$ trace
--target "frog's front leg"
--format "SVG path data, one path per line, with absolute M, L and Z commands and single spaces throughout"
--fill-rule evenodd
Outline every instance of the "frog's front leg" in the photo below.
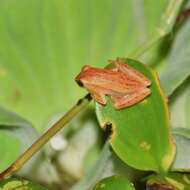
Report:
M 120 71 L 124 73 L 125 73 L 132 78 L 137 81 L 144 86 L 150 86 L 151 83 L 150 80 L 148 80 L 146 76 L 141 73 L 127 64 L 124 63 L 123 59 L 119 58 L 118 58 L 114 61 L 112 62 L 114 63 L 116 68 L 119 70 L 117 71 Z
M 88 90 L 92 98 L 97 102 L 104 105 L 108 102 L 107 101 L 105 95 L 106 91 L 105 93 L 105 89 L 102 88 L 95 85 L 89 84 L 85 84 L 86 89 Z
M 142 88 L 132 93 L 127 94 L 122 96 L 113 96 L 112 94 L 111 99 L 113 100 L 114 106 L 116 109 L 120 109 L 128 107 L 138 103 L 141 101 L 151 93 L 150 89 L 148 88 Z

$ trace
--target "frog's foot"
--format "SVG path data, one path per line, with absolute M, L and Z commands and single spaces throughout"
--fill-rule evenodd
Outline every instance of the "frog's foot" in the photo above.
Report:
M 107 103 L 107 99 L 106 99 L 104 91 L 105 91 L 104 89 L 95 85 L 87 84 L 85 84 L 86 89 L 88 90 L 92 98 L 97 102 L 104 105 Z
M 108 102 L 107 101 L 104 94 L 90 93 L 92 98 L 97 102 L 104 105 Z
M 150 95 L 151 92 L 149 88 L 142 88 L 142 89 L 137 91 L 133 93 L 127 94 L 123 96 L 111 96 L 112 101 L 113 99 L 114 107 L 117 109 L 122 109 L 133 105 L 138 103 L 143 100 L 143 99 L 149 95 Z

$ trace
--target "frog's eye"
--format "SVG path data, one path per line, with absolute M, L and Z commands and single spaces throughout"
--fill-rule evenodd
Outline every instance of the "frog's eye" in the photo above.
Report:
M 79 81 L 76 81 L 79 86 L 83 87 L 84 86 L 82 82 L 83 81 L 77 80 Z
M 79 86 L 83 87 L 83 84 L 81 80 L 81 75 L 79 74 L 80 75 L 76 76 L 75 80 Z
M 86 71 L 90 68 L 92 68 L 88 65 L 86 65 L 82 67 L 82 71 Z

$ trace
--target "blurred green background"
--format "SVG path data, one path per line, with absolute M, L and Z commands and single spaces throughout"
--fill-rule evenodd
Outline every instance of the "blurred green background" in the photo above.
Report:
M 114 59 L 117 57 L 125 57 L 140 44 L 149 38 L 154 31 L 169 0 L 161 0 L 157 1 L 147 0 L 142 1 L 136 0 L 35 0 L 0 0 L 0 101 L 0 105 L 21 115 L 33 123 L 35 127 L 39 130 L 43 129 L 52 116 L 58 113 L 67 111 L 85 91 L 79 88 L 74 81 L 74 77 L 79 73 L 82 66 L 88 64 L 95 66 L 104 67 L 107 63 L 107 59 Z

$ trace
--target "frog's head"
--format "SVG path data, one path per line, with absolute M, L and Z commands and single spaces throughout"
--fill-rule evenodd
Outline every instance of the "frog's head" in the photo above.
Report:
M 91 66 L 90 65 L 86 65 L 82 67 L 81 72 L 85 72 L 89 70 L 90 68 L 91 70 Z
M 89 70 L 90 72 L 91 66 L 87 65 L 86 65 L 84 66 L 83 66 L 80 73 L 75 77 L 75 81 L 76 81 L 78 85 L 82 87 L 83 85 L 83 81 L 88 75 Z

